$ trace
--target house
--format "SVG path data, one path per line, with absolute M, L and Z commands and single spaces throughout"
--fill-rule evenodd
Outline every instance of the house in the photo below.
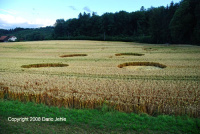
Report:
M 18 39 L 14 36 L 1 36 L 0 38 L 0 42 L 5 42 L 12 41 L 16 41 Z
M 9 36 L 1 36 L 0 38 L 0 42 L 7 42 L 9 38 Z
M 9 41 L 16 41 L 18 39 L 14 36 L 10 36 L 8 40 Z

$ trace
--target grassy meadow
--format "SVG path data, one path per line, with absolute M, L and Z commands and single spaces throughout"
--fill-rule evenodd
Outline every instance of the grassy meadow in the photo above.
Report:
M 122 112 L 131 113 L 146 113 L 153 116 L 163 114 L 180 116 L 185 115 L 199 119 L 200 115 L 200 47 L 188 45 L 159 45 L 123 42 L 84 41 L 36 41 L 32 42 L 0 43 L 0 98 L 6 100 L 17 100 L 23 102 L 33 102 L 46 105 L 60 107 L 80 109 L 101 109 L 106 106 L 107 108 Z

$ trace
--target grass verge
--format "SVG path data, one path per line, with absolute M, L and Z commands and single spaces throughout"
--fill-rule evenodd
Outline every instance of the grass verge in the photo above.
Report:
M 41 104 L 37 104 L 30 102 L 24 103 L 17 101 L 4 100 L 0 100 L 0 134 L 19 133 L 81 133 L 200 133 L 200 118 L 190 118 L 187 116 L 176 116 L 160 115 L 155 117 L 144 114 L 126 113 L 119 112 L 111 110 L 105 104 L 101 109 L 97 110 L 81 109 L 70 109 L 53 107 L 49 107 L 45 105 Z M 56 119 L 61 117 L 63 120 L 59 121 L 55 121 Z M 28 120 L 23 122 L 21 118 L 28 118 Z M 54 121 L 43 121 L 47 119 Z M 34 122 L 33 119 L 37 119 Z M 19 119 L 17 120 L 14 121 L 14 119 Z M 8 121 L 12 119 L 13 121 Z

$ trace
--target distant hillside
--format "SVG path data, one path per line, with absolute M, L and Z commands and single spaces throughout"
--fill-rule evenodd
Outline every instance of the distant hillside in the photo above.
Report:
M 42 28 L 17 28 L 8 30 L 0 29 L 0 36 L 5 36 L 3 35 L 10 36 L 16 36 L 19 42 L 20 41 L 29 41 L 44 40 L 48 40 L 52 39 L 52 35 L 54 31 L 54 27 L 46 27 Z

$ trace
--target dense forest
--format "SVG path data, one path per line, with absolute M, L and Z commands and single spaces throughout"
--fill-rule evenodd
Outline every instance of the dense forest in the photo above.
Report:
M 56 39 L 78 39 L 101 40 L 105 40 L 128 41 L 133 41 L 149 43 L 171 43 L 194 44 L 200 44 L 200 0 L 183 0 L 179 3 L 171 3 L 165 7 L 164 6 L 158 7 L 153 7 L 146 9 L 142 6 L 140 10 L 133 12 L 120 11 L 115 13 L 106 13 L 100 16 L 94 13 L 80 13 L 77 18 L 69 19 L 65 21 L 64 19 L 58 19 L 53 27 L 39 28 L 37 32 L 34 28 L 26 34 L 21 33 L 20 37 L 27 40 L 33 40 Z M 8 34 L 13 34 L 16 29 L 8 31 Z M 0 30 L 0 35 L 2 34 L 2 30 Z M 49 32 L 45 34 L 46 29 Z M 22 31 L 28 31 L 23 29 Z
M 64 19 L 58 19 L 56 22 L 53 37 L 57 39 L 84 39 L 111 40 L 134 41 L 144 42 L 151 43 L 185 43 L 200 44 L 200 0 L 183 0 L 179 3 L 174 4 L 172 1 L 167 7 L 162 6 L 155 8 L 153 7 L 146 9 L 142 6 L 140 10 L 133 12 L 129 13 L 125 11 L 122 11 L 114 13 L 106 13 L 101 16 L 99 16 L 94 13 L 92 15 L 84 13 L 80 13 L 77 18 L 71 19 L 64 21 Z

